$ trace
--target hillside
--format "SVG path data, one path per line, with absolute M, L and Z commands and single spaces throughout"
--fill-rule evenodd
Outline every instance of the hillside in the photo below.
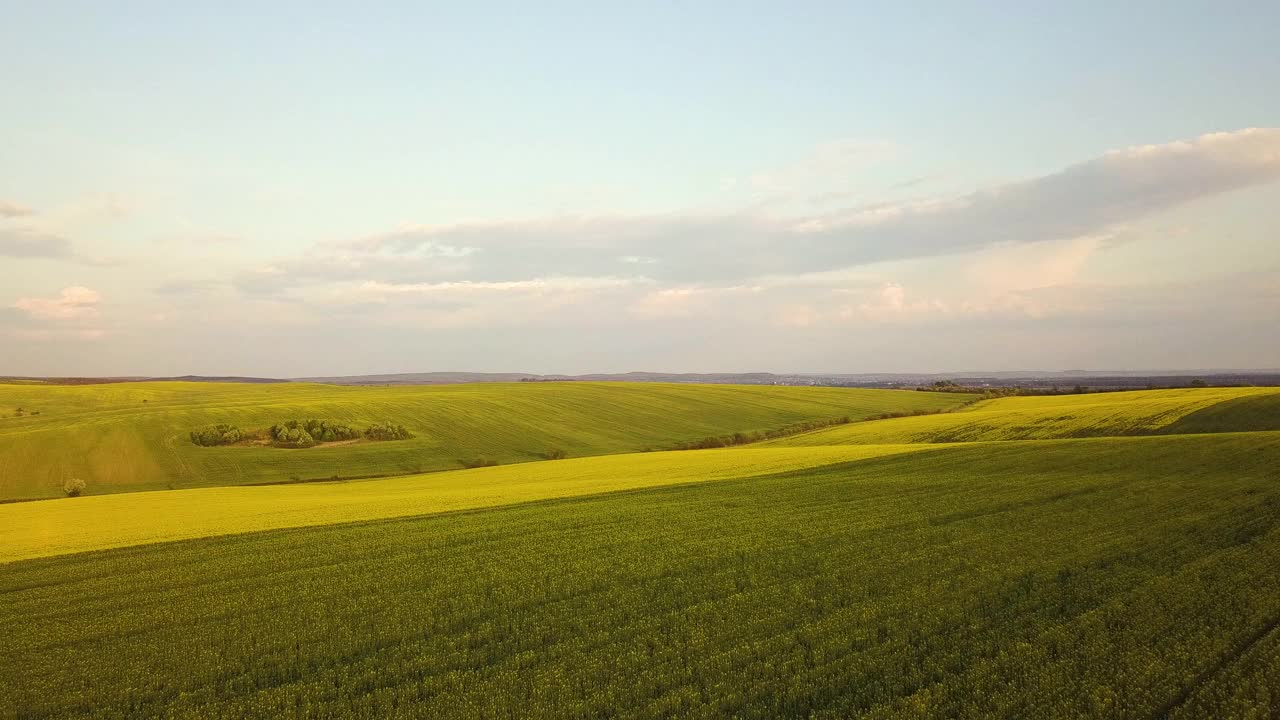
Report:
M 617 454 L 370 480 L 128 493 L 0 505 L 0 632 L 0 717 L 593 717 L 625 713 L 629 717 L 962 718 L 1013 717 L 1146 718 L 1268 717 L 1280 664 L 1280 431 L 1275 430 L 1276 391 L 1201 389 L 992 400 L 945 414 L 857 422 L 763 443 L 709 450 Z M 653 386 L 667 406 L 777 414 L 793 395 Z M 572 401 L 612 397 L 612 410 L 656 405 L 659 399 L 606 386 L 526 384 L 536 395 L 483 396 L 496 405 L 539 400 L 565 414 Z M 175 389 L 148 402 L 182 413 L 209 412 Z M 233 387 L 211 407 L 228 413 L 255 399 Z M 85 395 L 71 395 L 62 412 L 94 418 Z M 450 407 L 477 408 L 476 399 L 445 392 Z M 947 394 L 845 395 L 870 400 Z M 805 396 L 822 417 L 824 392 Z
M 0 500 L 59 496 L 66 478 L 84 478 L 93 494 L 328 478 L 407 474 L 457 468 L 480 455 L 502 464 L 539 460 L 554 448 L 572 457 L 659 449 L 709 436 L 777 428 L 801 421 L 867 417 L 886 412 L 957 407 L 971 398 L 903 391 L 755 386 L 594 383 L 537 383 L 388 387 L 344 387 L 310 384 L 256 384 L 159 382 L 69 386 L 17 384 L 0 386 Z M 266 428 L 287 419 L 321 418 L 360 427 L 387 421 L 403 425 L 415 436 L 409 440 L 330 445 L 298 450 L 267 447 L 196 447 L 189 439 L 190 430 L 224 422 L 248 430 Z
M 851 444 L 941 443 L 1169 434 L 1280 429 L 1280 388 L 1197 388 L 1070 395 L 1011 397 L 982 401 L 953 413 L 853 423 L 771 441 L 770 445 L 794 447 Z

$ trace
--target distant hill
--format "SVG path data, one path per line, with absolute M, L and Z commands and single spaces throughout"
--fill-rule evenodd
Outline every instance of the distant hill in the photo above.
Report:
M 596 373 L 579 375 L 522 373 L 437 372 L 313 377 L 295 378 L 294 381 L 346 385 L 418 385 L 499 382 L 542 382 L 597 381 L 760 385 L 827 386 L 882 388 L 918 387 L 942 380 L 958 380 L 969 386 L 1016 386 L 1034 388 L 1071 387 L 1077 385 L 1097 389 L 1142 389 L 1148 387 L 1185 387 L 1199 379 L 1213 385 L 1280 385 L 1280 370 L 1212 370 L 1086 371 L 968 371 L 948 373 L 782 373 L 760 372 L 736 373 L 674 373 L 652 372 Z
M 543 382 L 576 381 L 651 382 L 684 383 L 793 385 L 810 383 L 789 382 L 785 379 L 795 377 L 762 372 L 754 373 L 670 373 L 650 372 L 598 373 L 579 375 L 519 373 L 426 372 L 422 373 L 409 373 L 295 378 L 297 382 L 311 382 L 344 385 L 374 385 L 445 384 L 488 382 Z
M 1186 387 L 1199 380 L 1215 386 L 1280 386 L 1280 370 L 1205 369 L 1201 370 L 1090 371 L 1086 370 L 1052 371 L 966 371 L 943 373 L 676 373 L 637 371 L 621 373 L 596 373 L 576 375 L 509 372 L 473 372 L 459 371 L 275 378 L 244 376 L 216 376 L 188 375 L 173 377 L 130 376 L 104 377 L 0 377 L 0 384 L 42 384 L 77 385 L 132 382 L 284 383 L 302 382 L 357 386 L 388 385 L 442 385 L 472 383 L 601 381 L 757 385 L 816 386 L 879 388 L 912 388 L 952 379 L 970 387 L 1070 388 L 1077 385 L 1092 389 L 1140 389 L 1170 387 Z
M 101 377 L 20 377 L 16 376 L 0 377 L 0 384 L 39 384 L 62 385 L 87 385 L 138 382 L 200 382 L 223 383 L 283 383 L 291 381 L 282 379 L 240 376 L 209 376 L 186 375 L 170 377 L 131 376 Z

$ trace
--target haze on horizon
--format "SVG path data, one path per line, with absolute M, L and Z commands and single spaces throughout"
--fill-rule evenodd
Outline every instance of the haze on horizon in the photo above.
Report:
M 105 4 L 50 2 L 8 6 L 0 34 L 0 375 L 244 375 L 289 377 L 445 370 L 571 373 L 632 371 L 923 372 L 950 370 L 1274 368 L 1280 365 L 1280 59 L 1274 44 L 1280 4 L 1167 2 L 1040 4 L 703 3 L 694 9 L 594 3 L 430 5 L 390 2 L 367 6 L 133 4 L 126 15 Z

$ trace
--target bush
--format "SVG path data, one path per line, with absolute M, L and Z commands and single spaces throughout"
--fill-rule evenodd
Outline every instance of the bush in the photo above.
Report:
M 808 421 L 796 423 L 772 430 L 764 431 L 740 432 L 729 435 L 708 437 L 676 444 L 669 449 L 675 450 L 689 450 L 722 448 L 748 444 L 781 438 L 835 425 L 848 424 L 852 419 L 847 415 L 832 419 Z M 893 414 L 885 414 L 884 417 L 897 416 Z
M 237 427 L 226 424 L 217 424 L 203 427 L 190 432 L 190 437 L 193 444 L 207 447 L 233 444 L 243 439 L 244 435 Z
M 561 448 L 552 448 L 543 455 L 548 460 L 556 460 L 565 459 L 567 456 L 567 452 Z
M 301 421 L 291 420 L 271 426 L 268 431 L 273 445 L 278 447 L 301 448 L 313 447 L 317 442 Z
M 349 426 L 329 421 L 314 419 L 309 419 L 300 424 L 302 428 L 315 439 L 316 443 L 325 442 L 334 442 L 358 439 L 361 435 L 357 430 Z
M 83 494 L 86 489 L 86 483 L 82 479 L 76 478 L 72 478 L 64 482 L 63 489 L 64 493 L 69 497 L 77 497 Z
M 464 468 L 475 468 L 496 466 L 499 464 L 496 460 L 483 456 L 481 456 L 471 460 L 464 460 L 460 461 Z
M 388 422 L 380 424 L 375 424 L 366 429 L 364 434 L 366 438 L 377 441 L 398 440 L 409 439 L 414 436 L 402 426 Z

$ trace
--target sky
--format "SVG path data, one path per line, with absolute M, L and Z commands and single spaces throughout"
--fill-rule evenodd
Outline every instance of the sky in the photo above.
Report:
M 588 372 L 931 372 L 993 370 L 1280 368 L 1280 124 L 1280 3 L 1226 2 L 667 3 L 120 3 L 0 1 L 0 375 L 250 375 L 282 377 L 423 371 Z

